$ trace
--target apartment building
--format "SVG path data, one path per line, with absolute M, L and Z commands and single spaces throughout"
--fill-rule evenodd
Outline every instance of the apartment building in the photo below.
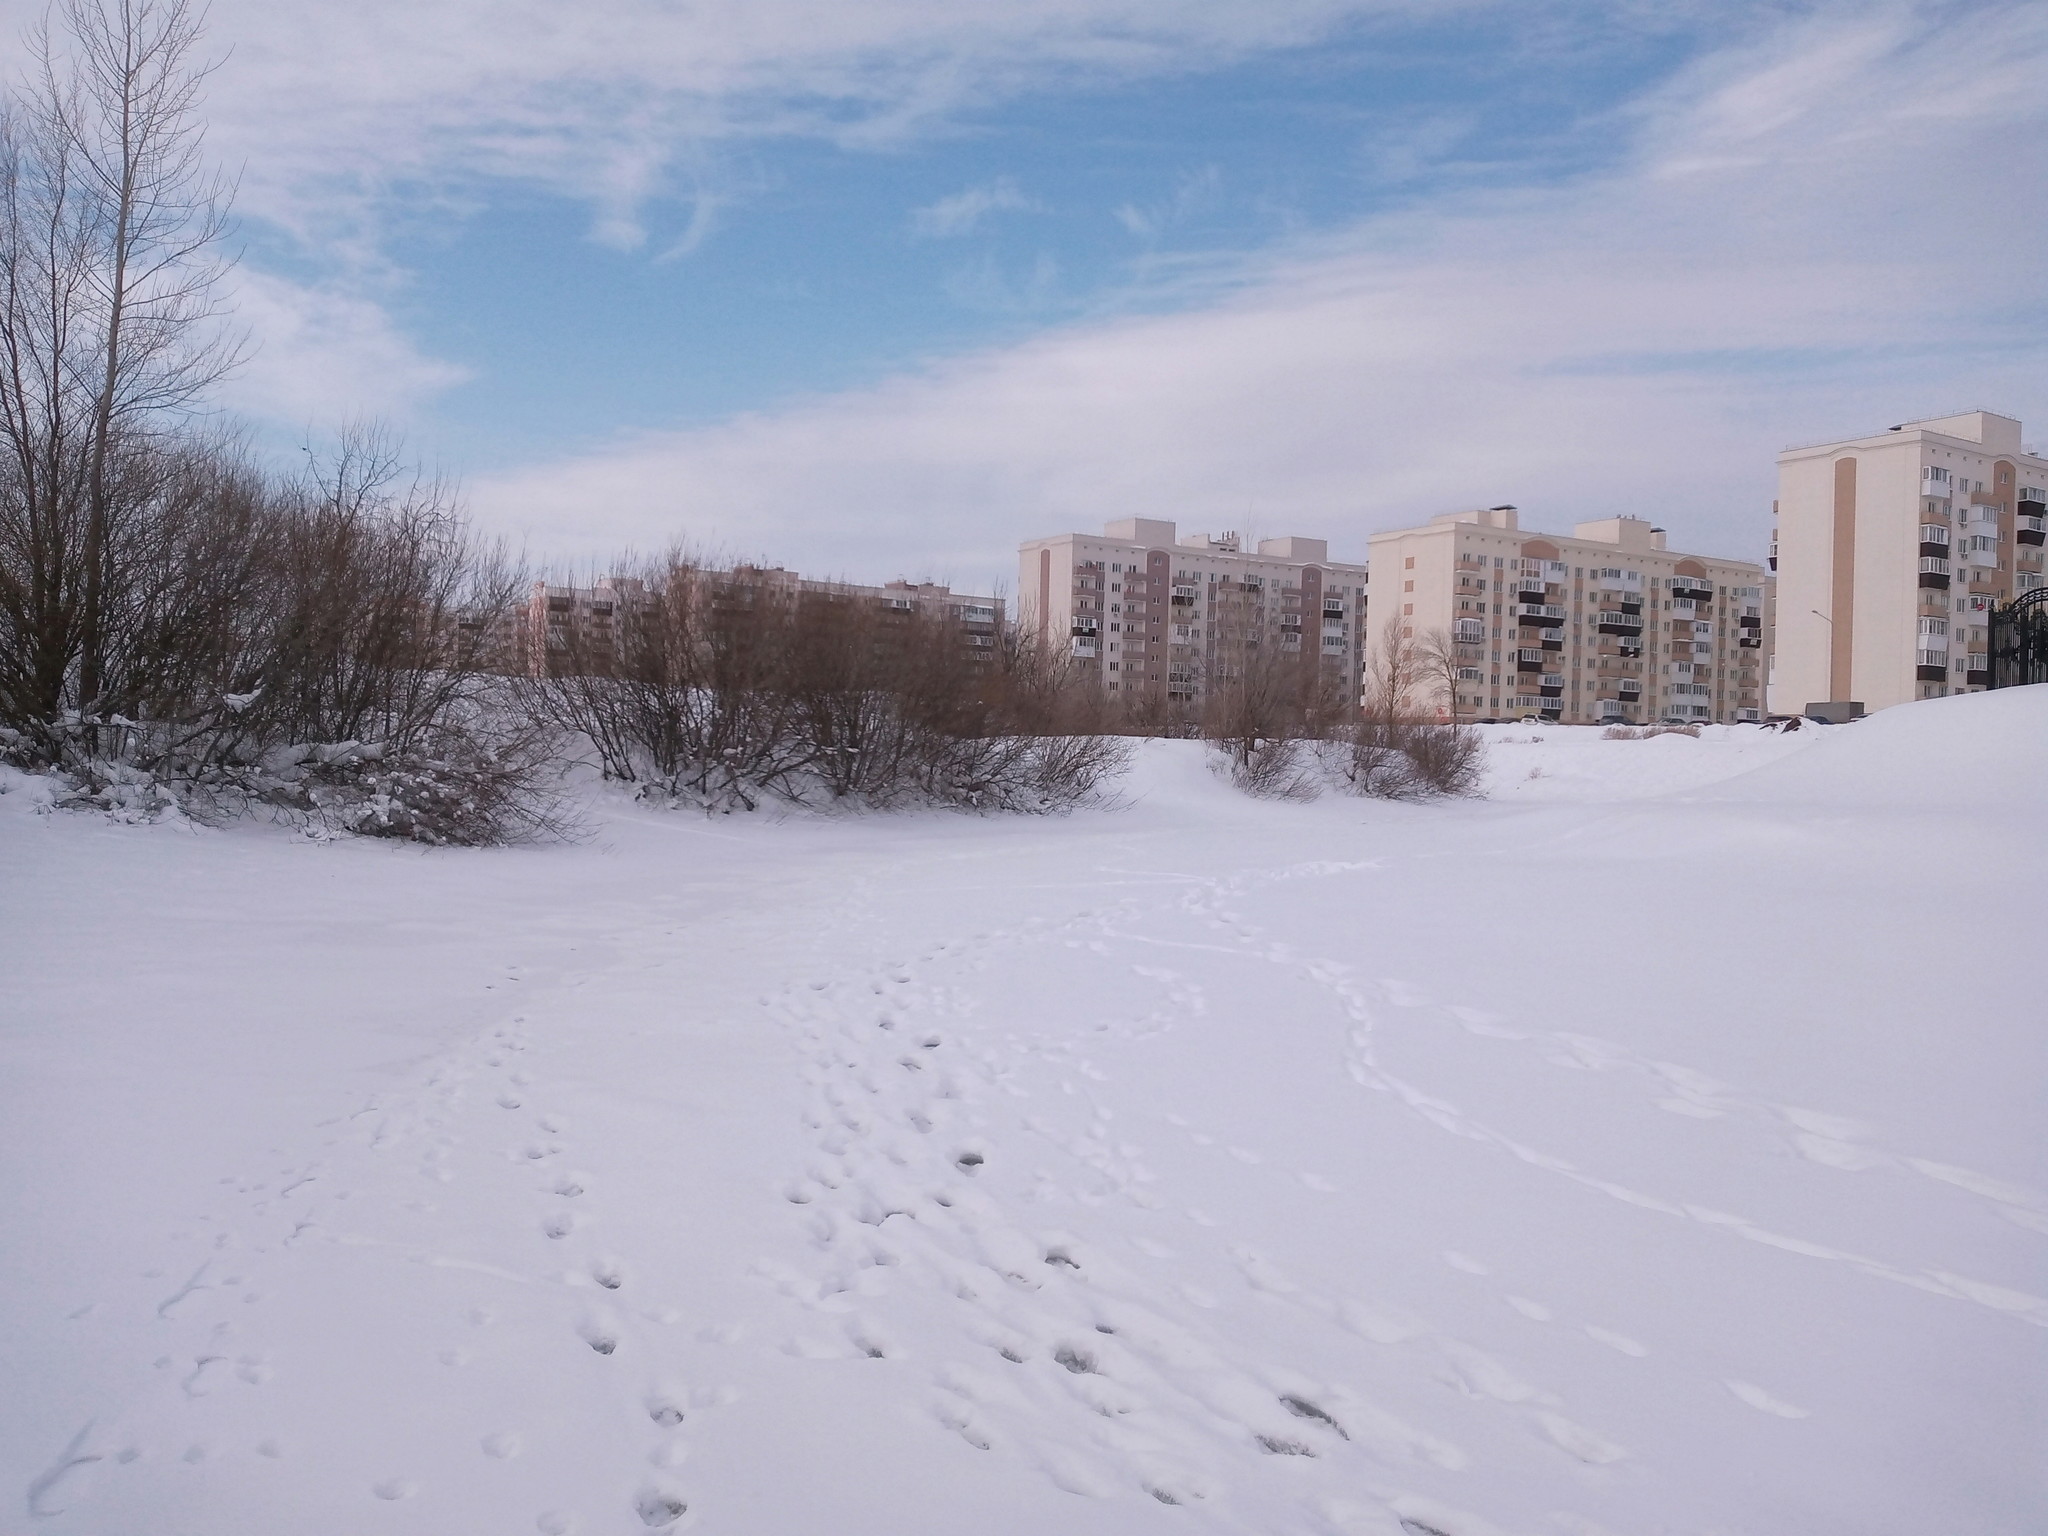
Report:
M 1779 616 L 1772 708 L 1780 712 L 1854 713 L 1951 693 L 1981 690 L 1991 683 L 1988 630 L 1991 611 L 2044 584 L 2044 539 L 2048 533 L 2048 460 L 2023 448 L 2020 421 L 1982 410 L 1900 424 L 1867 436 L 1791 449 L 1779 454 L 1776 548 Z
M 992 663 L 1005 627 L 1005 605 L 1000 598 L 956 594 L 946 585 L 895 580 L 878 587 L 805 578 L 785 568 L 745 566 L 703 573 L 694 599 L 717 607 L 787 605 L 813 598 L 869 604 L 885 622 L 920 617 L 942 619 L 955 626 L 968 660 Z M 625 620 L 633 608 L 651 600 L 643 578 L 601 577 L 590 587 L 534 583 L 529 600 L 513 624 L 520 637 L 518 668 L 536 675 L 616 655 Z
M 1019 619 L 1020 633 L 1063 655 L 1110 694 L 1127 701 L 1150 696 L 1183 706 L 1199 700 L 1216 679 L 1255 656 L 1278 656 L 1300 665 L 1308 677 L 1330 677 L 1349 689 L 1357 679 L 1366 624 L 1366 566 L 1329 560 L 1325 540 L 1296 537 L 1264 539 L 1247 552 L 1237 534 L 1178 536 L 1174 521 L 1131 518 L 1108 523 L 1100 536 L 1073 533 L 1026 541 L 1019 547 Z
M 1367 676 L 1375 676 L 1390 616 L 1399 615 L 1399 637 L 1416 644 L 1437 636 L 1454 647 L 1457 677 L 1455 712 L 1460 720 L 1537 716 L 1566 723 L 1755 721 L 1762 716 L 1765 573 L 1759 564 L 1671 551 L 1663 530 L 1633 516 L 1579 523 L 1570 537 L 1523 531 L 1513 505 L 1441 514 L 1425 525 L 1375 534 L 1369 541 L 1375 620 L 1366 660 Z M 1439 687 L 1441 713 L 1454 709 Z

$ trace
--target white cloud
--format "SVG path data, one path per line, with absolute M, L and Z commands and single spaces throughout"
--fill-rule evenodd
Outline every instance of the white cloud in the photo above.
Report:
M 709 0 L 679 8 L 669 0 L 613 0 L 571 7 L 554 0 L 283 0 L 212 0 L 203 52 L 222 61 L 204 91 L 209 153 L 240 172 L 237 213 L 296 239 L 300 261 L 320 275 L 304 284 L 244 267 L 242 312 L 259 348 L 227 403 L 266 418 L 326 413 L 333 401 L 365 401 L 395 411 L 461 378 L 460 370 L 425 357 L 402 336 L 373 296 L 392 280 L 389 226 L 437 213 L 460 218 L 508 182 L 587 204 L 593 241 L 627 251 L 647 244 L 650 205 L 667 200 L 688 207 L 685 228 L 665 234 L 656 261 L 688 256 L 715 230 L 721 209 L 756 188 L 728 146 L 798 136 L 883 146 L 930 128 L 950 114 L 1056 79 L 1065 84 L 1203 67 L 1265 49 L 1304 44 L 1357 15 L 1418 9 L 1422 0 L 1275 0 L 1250 8 L 1229 0 L 1017 0 L 966 6 L 943 0 Z M 959 232 L 987 213 L 1029 205 L 1001 182 L 927 210 L 934 233 Z M 42 0 L 0 0 L 0 69 L 21 66 L 20 36 L 45 10 Z
M 1222 185 L 1221 171 L 1211 165 L 1182 174 L 1171 196 L 1150 205 L 1124 204 L 1113 210 L 1113 217 L 1131 234 L 1141 239 L 1151 240 L 1212 204 Z
M 983 185 L 968 188 L 913 211 L 912 226 L 917 235 L 938 238 L 956 237 L 971 233 L 986 216 L 993 212 L 1033 210 L 1037 205 L 1022 193 L 1011 178 L 1004 177 Z
M 1203 67 L 1261 50 L 1306 43 L 1358 14 L 1419 11 L 1419 0 L 1082 0 L 1010 0 L 994 5 L 928 0 L 716 0 L 679 8 L 667 0 L 607 0 L 603 5 L 565 6 L 554 0 L 353 0 L 341 5 L 213 0 L 208 46 L 228 56 L 207 90 L 213 148 L 244 168 L 242 209 L 300 233 L 313 249 L 344 239 L 373 254 L 383 203 L 397 187 L 422 196 L 482 179 L 515 179 L 591 203 L 596 238 L 631 245 L 640 240 L 639 208 L 670 189 L 679 167 L 700 183 L 712 173 L 706 150 L 728 140 L 802 134 L 870 144 L 905 137 L 967 104 L 978 106 L 1056 78 L 1065 84 Z M 42 7 L 31 0 L 0 0 L 0 55 Z
M 238 272 L 233 296 L 235 319 L 255 340 L 246 363 L 225 385 L 223 403 L 242 414 L 288 427 L 325 426 L 362 415 L 402 419 L 433 396 L 469 377 L 463 368 L 422 354 L 374 299 L 333 287 L 306 286 L 246 268 Z
M 1183 313 L 1091 323 L 848 393 L 693 431 L 640 437 L 584 457 L 476 483 L 473 502 L 489 518 L 566 557 L 682 534 L 825 571 L 980 576 L 1009 569 L 1017 539 L 1140 512 L 1202 526 L 1326 534 L 1356 553 L 1367 532 L 1450 506 L 1516 501 L 1539 526 L 1636 511 L 1711 551 L 1759 554 L 1768 524 L 1773 452 L 1785 442 L 1862 429 L 1967 401 L 2048 420 L 2040 314 L 2048 151 L 2039 102 L 2023 85 L 2048 62 L 2048 29 L 2035 9 L 1988 9 L 1937 37 L 1905 14 L 1796 23 L 1736 55 L 1710 60 L 1633 109 L 1638 152 L 1624 168 L 1566 186 L 1463 194 L 1453 203 L 1386 216 L 1241 273 L 1229 290 Z

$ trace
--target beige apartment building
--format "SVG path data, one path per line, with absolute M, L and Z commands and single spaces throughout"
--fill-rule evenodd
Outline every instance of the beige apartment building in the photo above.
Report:
M 1173 521 L 1132 518 L 1107 523 L 1101 536 L 1072 533 L 1027 541 L 1020 546 L 1018 621 L 1021 634 L 1066 657 L 1108 693 L 1130 703 L 1149 696 L 1184 706 L 1200 699 L 1215 679 L 1254 654 L 1292 659 L 1309 677 L 1331 677 L 1347 688 L 1358 678 L 1366 623 L 1366 566 L 1329 560 L 1326 540 L 1293 537 L 1264 539 L 1247 552 L 1236 534 L 1177 536 Z
M 1004 628 L 1005 606 L 1000 598 L 955 594 L 947 585 L 896 580 L 879 587 L 806 578 L 785 568 L 745 566 L 708 573 L 698 599 L 716 605 L 792 604 L 808 596 L 841 599 L 870 605 L 883 619 L 922 617 L 946 620 L 955 626 L 968 660 L 993 663 Z M 534 583 L 528 603 L 509 617 L 516 656 L 506 670 L 522 670 L 536 676 L 561 670 L 571 656 L 604 657 L 615 653 L 623 616 L 648 599 L 647 585 L 641 578 L 605 577 L 588 587 Z
M 1779 455 L 1776 553 L 1778 628 L 1770 706 L 1781 713 L 1819 711 L 1842 715 L 1989 686 L 1988 627 L 1991 610 L 2044 583 L 2044 538 L 2048 525 L 2048 459 L 2023 449 L 2021 422 L 1983 410 L 1901 424 L 1868 436 L 1787 450 Z
M 1372 676 L 1390 617 L 1398 614 L 1401 638 L 1418 643 L 1438 635 L 1454 646 L 1457 666 L 1456 716 L 1463 720 L 1536 716 L 1568 723 L 1757 721 L 1763 714 L 1765 572 L 1755 563 L 1670 551 L 1664 531 L 1632 516 L 1580 523 L 1569 537 L 1523 531 L 1513 506 L 1441 514 L 1423 526 L 1375 534 L 1369 541 L 1375 619 L 1365 669 Z

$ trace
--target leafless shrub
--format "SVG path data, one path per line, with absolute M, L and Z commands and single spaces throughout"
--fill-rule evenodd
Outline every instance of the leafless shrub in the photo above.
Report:
M 1341 767 L 1343 779 L 1352 792 L 1376 798 L 1415 799 L 1476 794 L 1484 773 L 1485 751 L 1482 737 L 1469 728 L 1438 722 L 1368 719 L 1356 729 Z
M 1640 734 L 1635 728 L 1625 725 L 1610 725 L 1602 731 L 1601 739 L 1615 741 L 1640 739 Z
M 1428 794 L 1436 796 L 1467 796 L 1477 792 L 1486 765 L 1483 739 L 1474 731 L 1452 724 L 1427 723 L 1411 727 L 1403 746 Z
M 436 733 L 406 753 L 392 753 L 378 744 L 341 743 L 316 748 L 294 747 L 243 778 L 254 801 L 308 827 L 446 846 L 494 845 L 568 835 L 574 826 L 556 791 L 559 769 L 554 740 L 505 708 L 491 707 L 488 718 Z
M 162 523 L 171 532 L 150 557 L 163 569 L 122 589 L 155 594 L 103 654 L 130 712 L 61 715 L 41 730 L 42 761 L 66 776 L 64 803 L 96 806 L 129 818 L 178 812 L 211 821 L 259 808 L 341 829 L 441 843 L 505 841 L 565 826 L 553 788 L 556 748 L 509 699 L 476 614 L 501 611 L 518 579 L 503 550 L 475 541 L 445 488 L 402 470 L 395 451 L 375 429 L 358 429 L 296 479 L 268 484 L 219 445 L 182 445 L 164 477 L 166 499 L 190 504 Z
M 519 686 L 534 716 L 589 740 L 607 776 L 640 785 L 645 796 L 716 812 L 753 809 L 769 801 L 882 809 L 908 804 L 1042 812 L 1078 804 L 1122 764 L 1124 750 L 1100 733 L 1100 715 L 1083 702 L 1076 680 L 1027 647 L 971 647 L 959 623 L 945 613 L 884 603 L 854 588 L 798 581 L 785 572 L 708 565 L 675 553 L 608 581 L 617 601 L 601 635 L 579 632 L 576 623 L 551 624 L 535 675 Z
M 1215 657 L 1199 720 L 1199 734 L 1226 759 L 1231 782 L 1246 792 L 1264 799 L 1311 800 L 1320 792 L 1319 758 L 1307 745 L 1342 729 L 1355 712 L 1348 707 L 1348 685 L 1322 675 L 1316 657 L 1305 658 L 1247 639 Z
M 1306 803 L 1319 797 L 1322 786 L 1319 760 L 1313 750 L 1317 744 L 1288 736 L 1248 742 L 1211 743 L 1211 750 L 1223 754 L 1223 765 L 1232 783 L 1242 791 L 1257 798 Z

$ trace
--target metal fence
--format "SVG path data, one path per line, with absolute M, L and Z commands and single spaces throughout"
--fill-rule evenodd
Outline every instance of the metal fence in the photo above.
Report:
M 2048 683 L 2048 588 L 2037 588 L 1992 611 L 1989 624 L 1990 684 L 1993 688 Z

